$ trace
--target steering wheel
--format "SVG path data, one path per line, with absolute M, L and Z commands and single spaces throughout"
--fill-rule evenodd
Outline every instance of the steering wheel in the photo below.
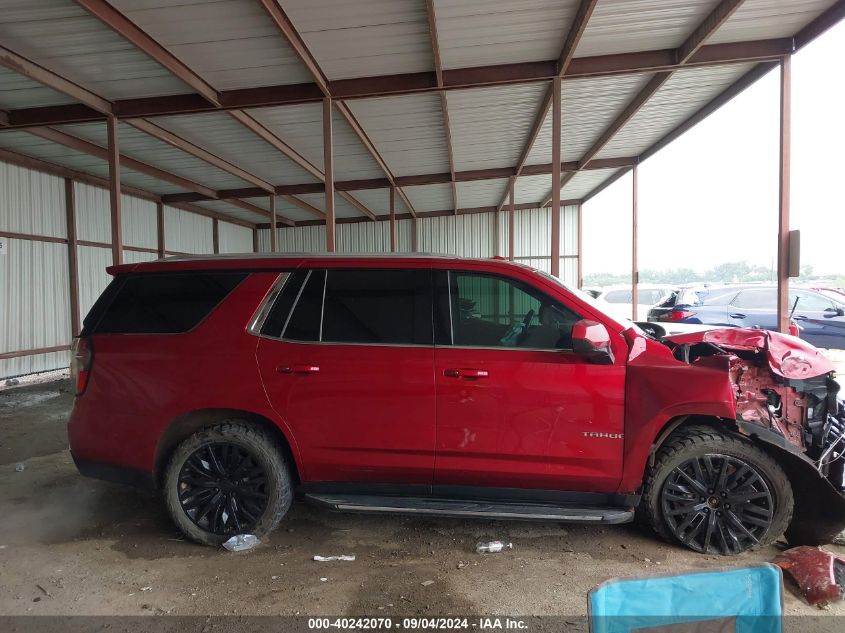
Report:
M 505 334 L 500 340 L 503 345 L 516 344 L 523 333 L 527 331 L 529 324 L 535 313 L 536 312 L 531 308 L 525 316 L 522 321 L 511 326 Z

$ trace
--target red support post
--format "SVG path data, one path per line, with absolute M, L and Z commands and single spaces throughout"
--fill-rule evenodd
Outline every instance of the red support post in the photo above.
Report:
M 396 252 L 397 248 L 396 239 L 395 194 L 395 187 L 391 186 L 389 190 L 389 218 L 390 240 L 390 248 L 391 252 Z
M 635 321 L 637 319 L 638 289 L 639 274 L 638 269 L 638 254 L 637 250 L 638 238 L 638 170 L 636 164 L 632 169 L 632 270 L 632 316 Z
M 560 277 L 561 211 L 560 207 L 561 189 L 561 79 L 558 74 L 552 81 L 552 186 L 551 207 L 551 274 L 556 277 Z
M 212 220 L 213 254 L 219 254 L 219 221 L 217 218 L 213 218 Z
M 270 250 L 275 253 L 277 250 L 277 225 L 276 202 L 275 195 L 270 195 L 269 200 L 271 220 L 270 225 Z
M 156 204 L 157 238 L 157 250 L 159 258 L 164 258 L 166 253 L 165 246 L 165 231 L 164 208 L 164 203 L 159 200 Z
M 80 332 L 80 319 L 79 296 L 77 240 L 74 183 L 71 178 L 65 178 L 66 215 L 67 227 L 68 271 L 70 306 L 71 336 L 76 337 Z
M 323 139 L 325 186 L 325 202 L 326 250 L 333 253 L 336 247 L 335 232 L 334 178 L 333 159 L 332 105 L 331 98 L 327 97 L 323 99 Z
M 577 257 L 577 287 L 580 289 L 583 285 L 583 229 L 582 224 L 583 220 L 582 203 L 579 203 L 577 209 Z
M 112 238 L 112 249 L 113 265 L 121 264 L 123 260 L 122 253 L 121 198 L 119 145 L 118 130 L 118 120 L 114 115 L 109 115 L 106 121 L 108 144 L 109 182 Z
M 779 164 L 779 187 L 778 242 L 777 256 L 778 260 L 777 275 L 778 296 L 777 301 L 778 332 L 788 333 L 789 325 L 789 238 L 790 216 L 790 168 L 791 146 L 791 57 L 784 57 L 781 61 L 780 86 L 780 141 Z
M 515 199 L 515 177 L 511 177 L 509 180 L 509 188 L 508 197 L 509 201 L 508 216 L 508 259 L 513 262 L 515 255 L 515 211 L 514 207 Z

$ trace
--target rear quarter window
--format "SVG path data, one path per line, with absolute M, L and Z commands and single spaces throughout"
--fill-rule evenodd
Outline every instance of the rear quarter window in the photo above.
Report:
M 191 272 L 187 273 L 157 273 L 124 275 L 115 279 L 105 291 L 85 320 L 85 334 L 172 334 L 186 332 L 200 323 L 248 274 L 240 272 Z

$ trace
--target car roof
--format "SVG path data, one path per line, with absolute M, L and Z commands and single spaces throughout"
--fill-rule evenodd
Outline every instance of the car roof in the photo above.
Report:
M 346 253 L 312 252 L 310 253 L 252 253 L 205 255 L 176 255 L 148 262 L 114 265 L 107 268 L 108 273 L 114 275 L 130 273 L 199 270 L 281 270 L 319 263 L 334 266 L 347 264 L 354 267 L 373 265 L 380 267 L 391 261 L 400 262 L 404 265 L 412 263 L 455 262 L 473 262 L 536 271 L 536 269 L 521 263 L 510 261 L 503 258 L 470 258 L 447 254 L 427 253 Z

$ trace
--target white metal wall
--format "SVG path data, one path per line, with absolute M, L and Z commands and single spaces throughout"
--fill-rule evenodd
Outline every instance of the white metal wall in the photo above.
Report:
M 71 342 L 70 291 L 68 252 L 67 210 L 64 178 L 0 161 L 0 236 L 5 242 L 5 254 L 0 255 L 0 355 L 50 348 L 69 346 Z M 77 259 L 80 318 L 84 316 L 111 279 L 105 270 L 112 262 L 109 194 L 108 190 L 74 181 L 77 240 L 86 243 L 77 245 Z M 135 263 L 157 259 L 158 232 L 155 202 L 123 194 L 122 199 L 122 225 L 125 263 Z M 205 253 L 213 252 L 213 222 L 210 218 L 166 206 L 165 241 L 167 251 Z M 71 358 L 68 350 L 0 359 L 0 379 L 67 367 Z M 252 229 L 220 220 L 218 224 L 220 252 L 252 252 Z
M 450 254 L 466 257 L 508 256 L 508 214 L 504 211 L 498 214 L 486 213 L 421 218 L 417 220 L 418 252 Z M 515 260 L 547 272 L 551 270 L 551 210 L 547 208 L 516 211 L 514 219 Z M 337 251 L 342 252 L 377 253 L 389 251 L 389 223 L 385 221 L 337 225 Z M 578 218 L 577 205 L 561 207 L 561 278 L 571 285 L 577 284 L 577 250 Z M 277 251 L 282 252 L 325 252 L 325 226 L 301 226 L 277 229 Z M 401 220 L 397 223 L 398 251 L 409 253 L 412 239 L 412 220 Z M 258 248 L 262 253 L 270 250 L 270 231 L 266 229 L 258 231 Z

